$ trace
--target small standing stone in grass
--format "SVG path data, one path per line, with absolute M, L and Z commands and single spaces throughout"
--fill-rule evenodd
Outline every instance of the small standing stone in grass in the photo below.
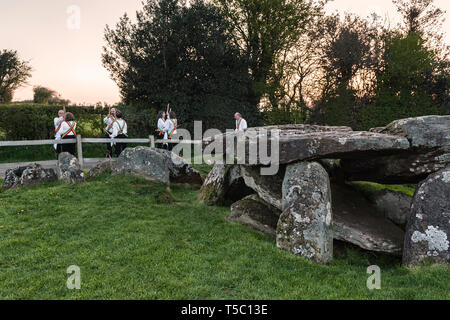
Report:
M 276 239 L 278 247 L 293 253 L 307 258 L 319 263 L 326 264 L 332 260 L 333 250 L 332 212 L 331 201 L 331 192 L 328 174 L 322 166 L 316 162 L 300 162 L 288 166 L 286 170 L 285 176 L 282 187 L 282 207 L 283 211 L 278 222 Z
M 450 166 L 431 175 L 424 181 L 420 185 L 415 194 L 407 227 L 406 232 L 403 256 L 403 264 L 409 267 L 414 267 L 427 260 L 439 264 L 450 264 Z
M 131 174 L 160 181 L 169 185 L 169 172 L 167 158 L 153 148 L 140 146 L 135 148 L 128 148 L 124 150 L 114 163 L 112 167 L 113 174 Z
M 44 169 L 40 164 L 35 164 L 25 167 L 19 167 L 12 169 L 6 171 L 5 179 L 3 183 L 3 188 L 8 189 L 23 186 L 35 185 L 53 181 L 57 179 L 56 172 L 52 169 Z
M 114 160 L 107 160 L 98 163 L 93 167 L 89 170 L 88 177 L 92 179 L 102 175 L 103 174 L 107 174 L 107 173 L 111 174 L 112 172 L 112 168 Z
M 57 171 L 58 179 L 66 183 L 78 183 L 85 182 L 85 176 L 82 170 L 77 158 L 71 154 L 66 152 L 64 152 L 59 154 L 57 166 Z

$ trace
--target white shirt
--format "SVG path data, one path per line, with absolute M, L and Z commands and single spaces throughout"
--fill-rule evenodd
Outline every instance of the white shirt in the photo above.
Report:
M 160 131 L 164 133 L 164 138 L 163 138 L 164 140 L 167 139 L 167 132 L 165 130 L 167 120 L 166 122 L 164 119 L 160 118 L 158 121 L 157 126 Z
M 115 120 L 116 119 L 111 116 L 106 116 L 108 117 L 105 117 L 103 121 L 104 123 L 107 127 L 105 129 L 107 133 L 111 133 L 112 131 L 112 124 Z
M 64 121 L 64 117 L 60 117 L 58 118 L 54 118 L 54 122 L 55 130 L 58 129 L 59 125 Z
M 126 135 L 127 133 L 127 125 L 124 119 L 118 119 L 116 120 L 115 120 L 112 126 L 112 133 L 109 137 L 114 138 L 118 136 L 122 128 L 122 133 Z M 119 126 L 120 124 L 120 128 Z
M 59 130 L 56 132 L 55 137 L 57 139 L 61 139 L 64 134 L 72 128 L 70 127 L 71 126 L 73 126 L 73 129 L 76 133 L 76 122 L 72 121 L 66 122 L 68 121 L 64 121 L 61 125 Z M 74 136 L 74 134 L 71 130 L 67 135 L 68 136 Z M 69 123 L 71 125 L 69 126 Z
M 165 140 L 167 135 L 167 138 L 174 129 L 175 131 L 173 133 L 173 134 L 177 134 L 176 129 L 177 120 L 176 119 L 172 120 L 171 121 L 170 116 L 166 122 L 165 120 L 164 130 L 163 130 L 165 133 Z M 176 122 L 175 123 L 175 126 L 174 123 L 172 121 Z
M 236 124 L 236 130 L 235 130 L 236 132 L 240 131 L 244 131 L 247 130 L 247 123 L 245 119 L 242 118 L 238 121 L 237 119 Z
M 56 131 L 61 123 L 64 121 L 64 117 L 58 117 L 60 118 L 56 117 L 58 118 L 54 118 L 54 122 L 55 130 Z M 54 144 L 54 147 L 56 151 L 57 149 L 57 144 Z M 55 139 L 59 139 L 57 138 L 56 137 L 56 132 L 55 134 Z

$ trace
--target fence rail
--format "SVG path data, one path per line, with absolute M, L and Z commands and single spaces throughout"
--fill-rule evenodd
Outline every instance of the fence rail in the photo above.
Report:
M 156 140 L 152 135 L 147 138 L 121 139 L 95 138 L 83 138 L 79 134 L 76 139 L 54 140 L 34 140 L 12 141 L 0 141 L 0 147 L 23 146 L 53 145 L 56 144 L 71 144 L 76 143 L 79 163 L 83 168 L 84 164 L 82 144 L 85 143 L 95 144 L 96 143 L 141 143 L 150 144 L 150 147 L 155 147 L 155 144 L 171 143 L 172 144 L 190 144 L 195 145 L 202 144 L 202 140 L 186 140 L 170 139 Z

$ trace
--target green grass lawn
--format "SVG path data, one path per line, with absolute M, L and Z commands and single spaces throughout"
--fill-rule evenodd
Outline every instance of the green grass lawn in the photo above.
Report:
M 207 207 L 198 200 L 198 187 L 172 185 L 170 195 L 162 184 L 130 176 L 104 176 L 83 184 L 67 185 L 57 183 L 0 192 L 0 299 L 450 299 L 450 271 L 449 267 L 427 266 L 412 270 L 400 266 L 400 259 L 364 251 L 351 246 L 339 247 L 335 252 L 335 259 L 329 266 L 321 266 L 276 248 L 275 240 L 239 224 L 226 222 L 229 207 Z M 381 267 L 381 290 L 369 291 L 366 286 L 367 267 L 375 263 Z M 74 264 L 81 268 L 81 290 L 70 291 L 66 288 L 67 268 Z

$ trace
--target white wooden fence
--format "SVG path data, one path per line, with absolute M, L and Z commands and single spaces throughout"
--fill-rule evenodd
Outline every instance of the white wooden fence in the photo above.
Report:
M 94 138 L 84 138 L 83 139 L 81 135 L 77 135 L 76 139 L 54 140 L 35 140 L 13 141 L 0 141 L 0 147 L 23 146 L 51 145 L 58 144 L 71 144 L 76 143 L 77 145 L 78 160 L 82 168 L 84 166 L 83 151 L 82 147 L 83 143 L 100 143 L 104 144 L 113 142 L 118 143 L 125 143 L 148 144 L 154 148 L 156 143 L 160 144 L 164 143 L 179 144 L 202 144 L 202 140 L 177 140 L 173 139 L 159 140 L 155 140 L 154 136 L 150 135 L 148 138 L 122 139 Z

